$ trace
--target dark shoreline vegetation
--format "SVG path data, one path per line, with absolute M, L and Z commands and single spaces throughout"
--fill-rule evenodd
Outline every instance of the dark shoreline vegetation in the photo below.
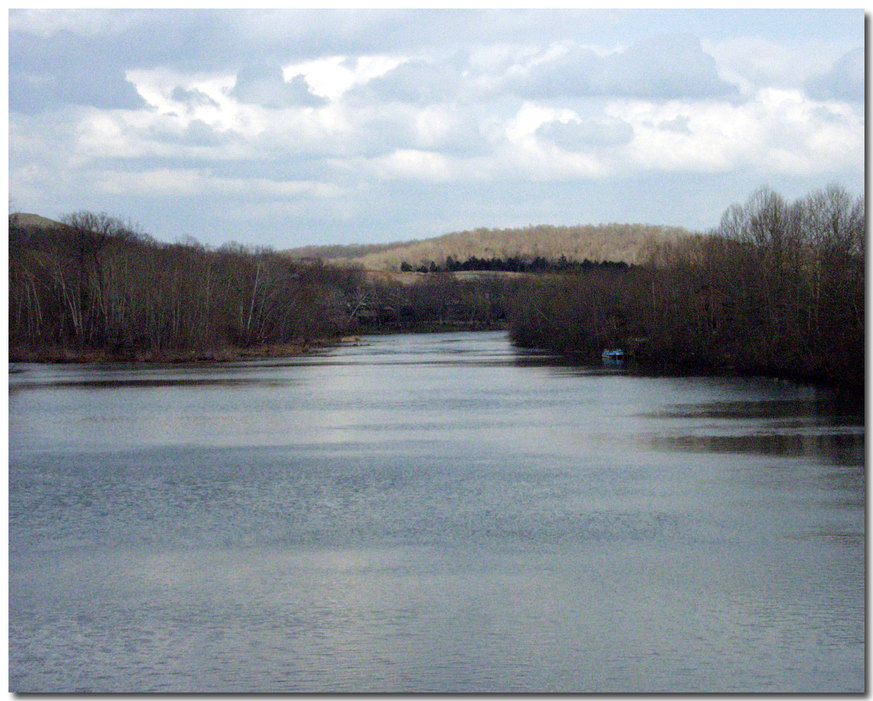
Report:
M 864 384 L 865 248 L 865 199 L 853 199 L 841 188 L 831 187 L 791 203 L 766 188 L 756 191 L 745 205 L 733 205 L 724 215 L 718 230 L 661 246 L 649 262 L 622 272 L 598 271 L 587 275 L 533 279 L 524 296 L 515 296 L 509 313 L 511 339 L 520 346 L 541 347 L 591 360 L 605 348 L 623 347 L 635 361 L 648 368 L 681 369 L 723 374 L 762 375 L 862 389 Z
M 9 306 L 10 362 L 154 361 L 159 362 L 207 361 L 294 354 L 365 333 L 505 328 L 509 282 L 497 279 L 459 280 L 449 274 L 426 275 L 407 285 L 395 279 L 370 278 L 360 268 L 326 264 L 317 260 L 297 261 L 267 248 L 248 248 L 232 243 L 213 250 L 193 241 L 169 244 L 158 242 L 126 222 L 103 214 L 81 212 L 66 216 L 59 225 L 31 225 L 12 214 L 9 223 Z
M 645 263 L 575 261 L 526 256 L 432 263 L 417 273 L 409 263 L 399 275 L 368 274 L 360 268 L 293 259 L 269 249 L 228 244 L 213 250 L 192 240 L 173 244 L 159 243 L 130 224 L 104 214 L 81 212 L 64 217 L 60 226 L 32 225 L 9 216 L 9 305 L 10 361 L 81 362 L 115 360 L 171 362 L 217 361 L 296 354 L 361 334 L 421 331 L 508 329 L 515 345 L 546 349 L 585 362 L 598 362 L 603 348 L 622 347 L 640 367 L 728 374 L 758 374 L 860 389 L 864 382 L 864 307 L 865 203 L 835 186 L 790 203 L 767 189 L 756 191 L 746 204 L 730 207 L 716 231 L 657 243 Z

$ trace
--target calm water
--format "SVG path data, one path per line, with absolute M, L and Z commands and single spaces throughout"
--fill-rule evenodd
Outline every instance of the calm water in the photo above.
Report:
M 502 333 L 391 336 L 305 358 L 205 366 L 19 365 L 9 377 L 9 657 L 11 691 L 474 692 L 863 691 L 865 629 L 864 418 L 813 389 L 765 380 L 637 377 L 618 370 L 568 368 L 539 355 L 515 353 Z

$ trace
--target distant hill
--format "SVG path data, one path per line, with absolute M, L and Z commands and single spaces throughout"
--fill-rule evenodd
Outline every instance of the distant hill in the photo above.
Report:
M 407 241 L 382 244 L 340 244 L 320 246 L 315 245 L 305 246 L 281 252 L 295 259 L 310 258 L 320 258 L 326 260 L 348 260 L 360 258 L 367 255 L 380 253 L 398 247 L 407 245 L 414 242 Z
M 33 228 L 48 229 L 62 226 L 61 223 L 41 216 L 36 214 L 28 213 L 12 213 L 9 218 L 9 223 L 18 226 L 25 228 Z
M 328 262 L 362 265 L 363 269 L 397 271 L 404 262 L 414 267 L 430 262 L 443 263 L 448 255 L 461 262 L 474 256 L 478 258 L 541 257 L 556 260 L 563 256 L 570 260 L 611 261 L 632 264 L 645 262 L 657 244 L 692 235 L 690 231 L 676 227 L 630 224 L 579 225 L 577 226 L 533 226 L 511 229 L 480 229 L 452 233 L 429 239 L 371 245 L 327 246 L 308 246 L 282 252 L 294 258 L 320 258 Z

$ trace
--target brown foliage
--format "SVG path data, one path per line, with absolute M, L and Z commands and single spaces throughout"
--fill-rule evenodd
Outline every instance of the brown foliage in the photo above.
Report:
M 608 276 L 589 274 L 538 283 L 510 306 L 510 327 L 514 340 L 523 345 L 535 345 L 593 356 L 605 347 L 624 346 L 645 362 L 826 380 L 860 387 L 864 380 L 864 252 L 865 218 L 863 197 L 853 201 L 843 189 L 834 186 L 790 204 L 768 189 L 757 190 L 745 205 L 730 207 L 717 231 L 657 246 L 646 264 Z
M 161 245 L 127 224 L 107 216 L 84 212 L 65 217 L 63 224 L 52 228 L 21 226 L 10 220 L 9 279 L 10 345 L 14 356 L 51 355 L 48 349 L 103 352 L 115 357 L 158 357 L 183 351 L 201 355 L 218 349 L 302 343 L 314 338 L 343 334 L 349 325 L 343 294 L 360 279 L 357 271 L 296 263 L 269 250 L 244 248 L 233 244 L 211 251 L 194 242 Z

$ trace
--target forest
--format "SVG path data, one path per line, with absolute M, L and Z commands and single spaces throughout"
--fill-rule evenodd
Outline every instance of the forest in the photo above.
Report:
M 48 228 L 21 226 L 10 220 L 9 241 L 9 319 L 10 359 L 58 360 L 98 358 L 165 359 L 226 357 L 232 350 L 257 348 L 264 352 L 273 344 L 288 352 L 293 344 L 303 348 L 311 342 L 340 335 L 352 326 L 344 302 L 360 282 L 359 270 L 296 263 L 267 249 L 248 249 L 233 243 L 212 251 L 193 241 L 172 244 L 160 243 L 121 220 L 102 214 L 80 212 L 64 217 L 60 226 Z
M 791 203 L 766 187 L 755 192 L 745 204 L 729 207 L 716 231 L 660 245 L 647 263 L 624 270 L 598 270 L 571 276 L 532 278 L 523 295 L 514 295 L 508 312 L 511 336 L 517 345 L 548 348 L 590 361 L 607 348 L 622 348 L 635 363 L 650 367 L 675 367 L 820 381 L 853 387 L 863 387 L 865 362 L 865 203 L 863 197 L 852 199 L 843 188 L 832 186 Z
M 411 284 L 367 275 L 360 266 L 294 258 L 271 250 L 230 243 L 213 250 L 194 241 L 160 243 L 129 223 L 102 213 L 78 212 L 64 217 L 58 226 L 34 226 L 9 217 L 9 360 L 183 360 L 293 353 L 352 334 L 440 330 L 507 328 L 517 346 L 548 348 L 585 362 L 597 361 L 604 348 L 621 348 L 638 366 L 771 375 L 861 387 L 864 381 L 864 311 L 865 206 L 863 197 L 854 199 L 840 187 L 829 187 L 791 203 L 768 189 L 757 190 L 745 204 L 729 207 L 716 231 L 646 240 L 646 257 L 635 263 L 548 258 L 526 254 L 455 259 L 428 266 Z
M 325 264 L 319 260 L 297 260 L 265 248 L 252 248 L 230 243 L 213 250 L 191 240 L 172 244 L 157 242 L 130 223 L 102 213 L 80 212 L 65 216 L 57 225 L 33 225 L 12 215 L 9 224 L 9 348 L 12 361 L 163 360 L 229 359 L 241 356 L 297 353 L 316 344 L 330 343 L 350 334 L 504 327 L 510 283 L 498 279 L 459 280 L 448 274 L 432 274 L 412 285 L 367 279 L 360 267 Z

